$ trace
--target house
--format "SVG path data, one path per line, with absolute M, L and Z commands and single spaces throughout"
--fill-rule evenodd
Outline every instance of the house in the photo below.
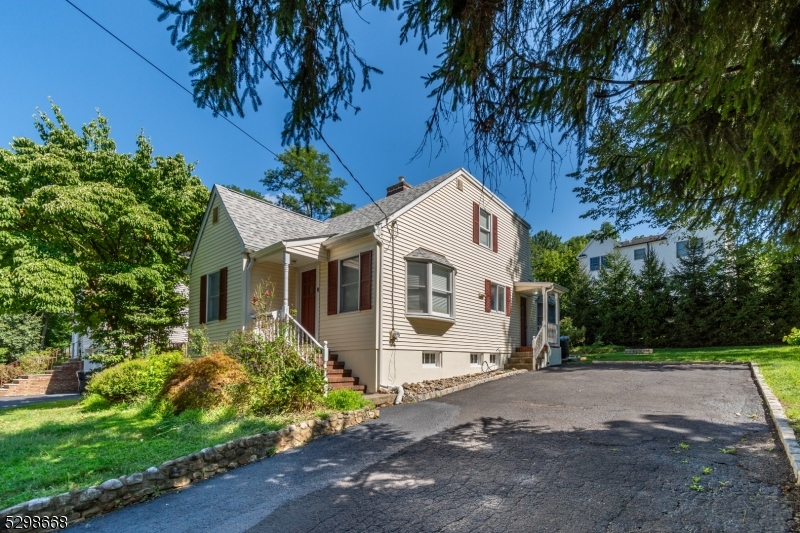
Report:
M 533 282 L 530 275 L 529 224 L 462 168 L 412 187 L 402 177 L 379 201 L 322 222 L 215 184 L 190 260 L 189 328 L 205 327 L 210 341 L 223 341 L 234 331 L 253 327 L 252 291 L 260 282 L 269 281 L 277 293 L 272 310 L 296 328 L 296 338 L 328 349 L 332 360 L 328 364 L 331 386 L 371 391 L 383 386 L 456 376 L 506 366 L 533 366 L 532 349 L 548 363 L 560 362 L 558 343 L 559 296 L 566 290 L 549 282 Z M 537 296 L 554 303 L 546 328 L 537 328 Z
M 705 247 L 710 247 L 719 240 L 719 235 L 716 231 L 709 229 L 694 232 L 678 229 L 655 235 L 639 237 L 619 242 L 615 239 L 592 239 L 577 256 L 582 266 L 590 275 L 595 280 L 599 274 L 600 268 L 604 264 L 608 255 L 617 252 L 628 260 L 636 274 L 641 272 L 647 250 L 652 250 L 660 261 L 664 263 L 668 273 L 679 264 L 678 259 L 687 253 L 687 243 L 691 237 L 697 237 Z

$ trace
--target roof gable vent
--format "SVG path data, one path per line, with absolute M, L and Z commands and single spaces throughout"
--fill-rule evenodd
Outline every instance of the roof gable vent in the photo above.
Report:
M 407 183 L 404 176 L 398 176 L 398 183 L 388 187 L 387 188 L 386 196 L 388 197 L 412 188 L 412 186 Z

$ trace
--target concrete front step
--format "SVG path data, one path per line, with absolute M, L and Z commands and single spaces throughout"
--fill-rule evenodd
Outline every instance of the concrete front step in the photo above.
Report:
M 533 369 L 533 362 L 527 363 L 508 363 L 504 365 L 504 370 L 527 370 L 531 371 L 535 369 Z
M 353 390 L 358 392 L 365 393 L 366 391 L 366 385 L 353 385 L 337 383 L 329 383 L 329 390 L 339 390 L 344 389 Z

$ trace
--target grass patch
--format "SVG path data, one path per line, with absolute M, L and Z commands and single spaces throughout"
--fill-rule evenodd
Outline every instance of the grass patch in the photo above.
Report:
M 113 407 L 99 397 L 90 397 L 82 403 L 78 400 L 66 400 L 0 410 L 0 509 L 26 500 L 65 492 L 98 484 L 108 479 L 130 474 L 175 458 L 240 437 L 278 429 L 312 415 L 258 417 L 254 416 L 240 416 L 232 409 L 219 409 L 207 411 L 189 410 L 177 415 L 162 403 L 144 404 Z
M 758 364 L 767 383 L 782 404 L 789 420 L 796 433 L 800 432 L 800 346 L 773 346 L 732 347 L 681 349 L 656 349 L 653 354 L 636 354 L 628 355 L 621 351 L 608 354 L 590 355 L 586 357 L 593 361 L 643 361 L 666 362 L 674 361 L 695 362 L 754 362 Z

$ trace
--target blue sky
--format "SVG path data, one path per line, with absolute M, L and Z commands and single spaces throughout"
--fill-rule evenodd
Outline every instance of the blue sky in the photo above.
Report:
M 196 173 L 209 187 L 216 182 L 263 190 L 259 182 L 265 170 L 277 166 L 274 157 L 207 109 L 198 109 L 192 98 L 61 0 L 27 0 L 23 2 L 4 2 L 0 31 L 0 139 L 4 147 L 16 136 L 37 138 L 32 117 L 37 106 L 46 110 L 52 97 L 75 129 L 94 118 L 96 108 L 109 119 L 119 151 L 133 151 L 136 134 L 142 130 L 150 137 L 157 154 L 180 153 L 197 164 Z M 463 165 L 481 178 L 465 159 L 462 124 L 454 125 L 448 137 L 449 149 L 437 156 L 429 150 L 415 160 L 411 160 L 424 134 L 424 123 L 432 105 L 421 78 L 435 62 L 435 49 L 425 55 L 413 44 L 399 45 L 399 25 L 394 14 L 367 9 L 365 22 L 355 19 L 351 31 L 360 52 L 385 74 L 372 77 L 372 89 L 356 95 L 356 103 L 363 109 L 356 115 L 344 113 L 344 121 L 327 124 L 324 133 L 335 149 L 375 199 L 384 196 L 386 187 L 403 174 L 412 185 Z M 575 181 L 563 175 L 573 170 L 574 161 L 565 160 L 554 188 L 549 157 L 536 162 L 530 207 L 525 207 L 523 182 L 505 179 L 496 192 L 531 223 L 534 232 L 545 228 L 565 237 L 586 233 L 600 226 L 600 222 L 578 218 L 585 210 L 572 193 Z M 188 55 L 170 46 L 166 23 L 157 22 L 158 10 L 145 0 L 72 0 L 77 5 L 186 86 L 190 86 Z M 281 151 L 280 134 L 284 115 L 288 107 L 281 91 L 266 80 L 259 89 L 264 103 L 257 113 L 248 108 L 245 117 L 233 120 L 275 152 Z M 344 199 L 361 207 L 369 200 L 354 182 L 347 187 Z M 332 156 L 333 174 L 350 179 Z

